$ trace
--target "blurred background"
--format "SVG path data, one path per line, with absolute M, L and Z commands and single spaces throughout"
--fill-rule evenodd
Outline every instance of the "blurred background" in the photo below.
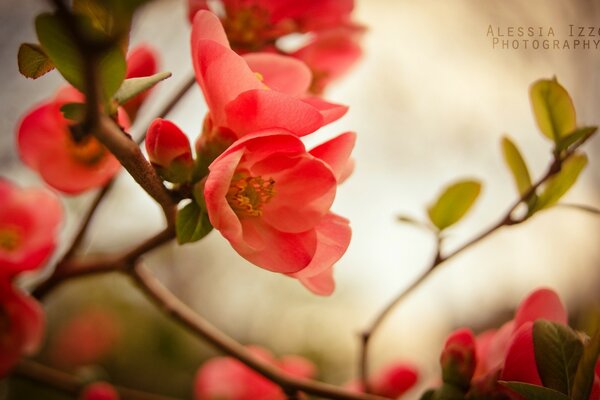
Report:
M 528 99 L 528 87 L 534 80 L 556 76 L 573 96 L 580 125 L 600 124 L 600 48 L 570 50 L 494 49 L 488 27 L 552 27 L 557 37 L 568 39 L 568 24 L 600 27 L 600 2 L 581 0 L 571 2 L 466 0 L 439 1 L 357 0 L 356 19 L 368 27 L 363 43 L 365 56 L 351 73 L 326 92 L 327 99 L 351 106 L 348 115 L 317 134 L 317 141 L 351 129 L 358 133 L 355 174 L 339 190 L 333 210 L 351 220 L 354 240 L 335 270 L 337 289 L 330 298 L 315 297 L 293 280 L 252 266 L 236 254 L 217 231 L 193 246 L 167 245 L 146 257 L 147 264 L 174 293 L 207 319 L 242 343 L 264 345 L 277 354 L 305 354 L 319 365 L 319 378 L 340 385 L 357 375 L 358 334 L 384 305 L 421 273 L 433 256 L 434 240 L 430 233 L 395 222 L 399 213 L 425 218 L 425 209 L 445 185 L 464 176 L 483 181 L 483 194 L 466 220 L 452 230 L 446 246 L 453 249 L 496 221 L 517 197 L 498 146 L 502 135 L 508 133 L 521 148 L 535 177 L 544 172 L 550 159 L 550 145 L 535 127 Z M 469 326 L 479 331 L 508 319 L 518 302 L 536 286 L 553 287 L 573 313 L 600 301 L 600 218 L 576 211 L 558 208 L 542 213 L 521 227 L 505 229 L 446 264 L 395 310 L 373 339 L 371 358 L 374 370 L 399 359 L 417 364 L 423 371 L 422 385 L 437 373 L 439 353 L 446 335 L 457 326 Z M 203 360 L 217 354 L 158 313 L 124 276 L 112 275 L 76 280 L 57 289 L 45 301 L 49 324 L 45 346 L 39 357 L 40 361 L 93 379 L 99 377 L 131 387 L 192 399 L 192 376 Z M 34 82 L 19 75 L 16 60 L 19 43 L 35 41 L 33 18 L 48 5 L 38 0 L 3 0 L 0 4 L 0 74 L 3 78 L 0 121 L 0 175 L 26 186 L 43 184 L 37 176 L 22 165 L 16 152 L 15 131 L 19 118 L 34 104 L 52 95 L 63 82 L 54 72 Z M 189 33 L 184 0 L 156 0 L 140 11 L 132 35 L 132 44 L 147 43 L 159 50 L 162 70 L 171 71 L 174 76 L 157 87 L 133 130 L 143 128 L 192 72 L 188 45 Z M 159 210 L 128 176 L 122 175 L 95 220 L 84 245 L 85 252 L 110 252 L 129 247 L 161 229 L 162 220 Z M 565 201 L 600 206 L 600 143 L 596 137 L 586 145 L 591 162 Z M 206 109 L 199 88 L 193 88 L 169 117 L 194 139 L 199 132 Z M 66 397 L 17 379 L 0 381 L 0 399 L 61 399 Z M 68 242 L 94 194 L 63 199 L 69 214 L 61 237 Z M 40 276 L 28 276 L 23 284 L 34 282 Z M 405 398 L 417 398 L 421 386 Z

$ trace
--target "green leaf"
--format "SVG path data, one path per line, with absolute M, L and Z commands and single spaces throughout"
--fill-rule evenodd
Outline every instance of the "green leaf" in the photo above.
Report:
M 481 184 L 473 180 L 465 180 L 453 184 L 447 187 L 437 200 L 428 210 L 428 214 L 431 221 L 439 230 L 443 230 L 459 221 L 470 209 L 479 195 L 481 190 Z
M 530 89 L 530 98 L 535 118 L 538 126 L 542 133 L 557 143 L 563 137 L 575 130 L 576 126 L 576 114 L 572 99 L 564 87 L 560 85 L 556 79 L 551 80 L 540 80 L 534 83 Z
M 505 161 L 509 168 L 512 174 L 519 193 L 522 196 L 528 192 L 532 185 L 530 174 L 526 164 L 520 152 L 514 143 L 507 137 L 503 137 L 501 142 L 502 150 Z
M 589 398 L 594 380 L 595 374 L 595 368 L 600 352 L 600 330 L 598 330 L 584 348 L 582 357 L 579 362 L 575 376 L 571 398 L 574 400 L 586 400 Z
M 539 196 L 534 209 L 531 210 L 530 214 L 555 205 L 568 191 L 575 183 L 583 169 L 587 164 L 588 160 L 586 154 L 576 154 L 566 161 L 563 164 L 560 172 L 548 180 L 544 187 L 542 192 Z
M 82 122 L 84 120 L 86 111 L 86 105 L 83 103 L 67 103 L 61 106 L 60 110 L 65 118 L 78 122 Z
M 545 387 L 553 389 L 570 396 L 573 387 L 574 379 L 578 364 L 583 352 L 583 345 L 575 331 L 564 325 L 544 320 L 536 320 L 533 326 L 533 338 L 536 363 L 540 377 Z
M 176 234 L 178 243 L 181 244 L 196 242 L 206 236 L 213 228 L 209 220 L 207 212 L 200 207 L 196 202 L 193 201 L 178 211 L 176 218 Z
M 560 152 L 566 150 L 572 146 L 576 145 L 577 146 L 585 141 L 594 134 L 595 134 L 598 128 L 594 126 L 592 127 L 586 127 L 577 129 L 573 132 L 561 139 L 557 144 L 556 149 Z
M 117 92 L 115 93 L 114 98 L 119 104 L 123 104 L 139 94 L 151 88 L 159 82 L 168 78 L 172 75 L 170 72 L 161 72 L 148 77 L 132 78 L 124 80 Z
M 19 47 L 18 54 L 18 62 L 19 72 L 27 78 L 36 79 L 46 74 L 55 68 L 53 63 L 48 57 L 41 46 L 37 44 L 28 43 L 24 43 Z
M 76 88 L 85 93 L 84 66 L 83 59 L 75 43 L 56 15 L 48 13 L 43 13 L 36 18 L 36 31 L 40 42 L 45 52 L 65 79 Z M 126 63 L 123 51 L 117 46 L 113 46 L 97 56 L 98 75 L 103 97 L 106 100 L 110 99 L 120 86 L 124 79 L 126 71 Z M 99 34 L 91 25 L 90 19 L 78 16 L 77 20 L 83 32 L 87 32 L 86 37 L 93 37 Z
M 552 389 L 544 387 L 531 384 L 513 381 L 508 382 L 504 381 L 498 381 L 503 385 L 511 389 L 522 396 L 528 400 L 569 400 L 569 397 L 564 394 Z

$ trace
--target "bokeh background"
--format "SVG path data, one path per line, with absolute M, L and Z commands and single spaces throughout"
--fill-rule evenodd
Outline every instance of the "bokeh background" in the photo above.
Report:
M 544 172 L 550 157 L 550 145 L 535 127 L 528 99 L 528 86 L 537 79 L 555 75 L 573 96 L 580 125 L 600 123 L 600 50 L 494 50 L 487 29 L 511 26 L 553 27 L 559 38 L 567 35 L 568 24 L 600 27 L 600 3 L 593 1 L 452 0 L 446 1 L 357 0 L 356 19 L 369 28 L 364 40 L 364 57 L 352 72 L 327 92 L 328 99 L 351 106 L 347 116 L 318 133 L 318 141 L 350 129 L 358 133 L 355 174 L 338 191 L 334 210 L 352 221 L 353 243 L 336 268 L 337 291 L 330 298 L 315 297 L 291 279 L 256 268 L 237 255 L 217 231 L 193 246 L 167 245 L 144 258 L 158 277 L 187 304 L 242 343 L 264 345 L 277 354 L 293 353 L 308 356 L 319 365 L 320 379 L 340 384 L 357 375 L 358 334 L 390 299 L 419 275 L 433 255 L 434 240 L 429 233 L 395 222 L 399 213 L 425 217 L 425 208 L 447 183 L 465 176 L 484 181 L 482 196 L 467 219 L 453 230 L 446 244 L 453 248 L 494 222 L 517 197 L 498 147 L 501 135 L 508 134 L 520 145 L 534 175 Z M 423 371 L 422 386 L 436 375 L 437 361 L 445 336 L 454 328 L 466 325 L 478 330 L 503 322 L 526 293 L 539 286 L 554 287 L 574 314 L 600 301 L 600 218 L 564 208 L 542 213 L 523 226 L 503 230 L 446 264 L 394 311 L 373 340 L 373 369 L 401 360 L 417 364 Z M 83 279 L 64 285 L 46 299 L 49 329 L 40 361 L 93 379 L 101 377 L 123 385 L 192 399 L 192 378 L 200 363 L 216 353 L 158 313 L 124 276 L 110 275 Z M 34 82 L 19 75 L 15 62 L 19 43 L 35 41 L 33 18 L 48 5 L 40 0 L 1 0 L 0 5 L 0 74 L 2 81 L 0 124 L 0 175 L 27 185 L 42 185 L 38 177 L 22 165 L 15 150 L 15 130 L 19 119 L 33 104 L 52 95 L 63 82 L 54 72 Z M 173 71 L 173 77 L 158 86 L 133 131 L 136 135 L 192 72 L 184 0 L 156 0 L 140 11 L 132 33 L 132 43 L 148 43 L 160 51 L 162 70 Z M 119 251 L 161 229 L 162 221 L 159 210 L 124 173 L 103 205 L 83 246 L 87 253 Z M 566 201 L 600 206 L 600 143 L 596 137 L 587 146 L 590 163 Z M 169 117 L 194 139 L 200 131 L 205 107 L 199 88 L 193 88 Z M 60 399 L 64 396 L 17 379 L 0 381 L 0 399 Z M 63 199 L 68 215 L 61 237 L 68 243 L 93 194 Z M 40 276 L 27 276 L 24 285 L 33 283 Z M 416 398 L 418 389 L 405 398 Z

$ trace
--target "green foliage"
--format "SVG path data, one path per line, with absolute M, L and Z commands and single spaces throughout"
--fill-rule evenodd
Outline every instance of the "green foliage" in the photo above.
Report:
M 569 398 L 564 394 L 555 390 L 548 388 L 531 384 L 519 382 L 509 381 L 511 382 L 504 382 L 500 381 L 501 384 L 509 388 L 522 396 L 528 400 L 569 400 Z
M 557 143 L 556 148 L 557 152 L 562 152 L 579 145 L 584 142 L 590 137 L 596 133 L 598 127 L 592 126 L 594 127 L 586 127 L 577 129 L 568 135 L 563 138 Z
M 568 135 L 576 129 L 576 114 L 572 100 L 565 88 L 559 84 L 557 80 L 540 80 L 535 82 L 530 89 L 530 98 L 535 118 L 538 126 L 544 135 L 558 143 L 560 139 Z
M 443 230 L 459 221 L 470 209 L 479 195 L 481 190 L 481 185 L 478 181 L 470 180 L 463 180 L 455 183 L 447 187 L 432 206 L 428 207 L 428 214 L 431 221 L 439 230 Z
M 82 122 L 85 116 L 86 108 L 85 104 L 81 103 L 67 103 L 61 106 L 60 110 L 65 118 L 74 121 L 78 122 Z
M 576 154 L 562 164 L 561 171 L 547 181 L 543 188 L 542 192 L 539 196 L 534 208 L 529 212 L 532 214 L 543 209 L 549 208 L 557 203 L 568 191 L 576 181 L 584 168 L 587 164 L 588 160 L 586 154 Z
M 512 174 L 518 191 L 521 196 L 525 195 L 530 189 L 532 185 L 530 174 L 527 166 L 520 152 L 515 144 L 507 137 L 503 137 L 501 142 L 502 150 L 505 161 L 509 168 Z
M 583 353 L 583 345 L 575 331 L 564 325 L 543 320 L 536 320 L 533 326 L 533 334 L 534 348 L 537 368 L 544 386 L 570 396 L 574 382 L 576 370 Z
M 27 78 L 36 79 L 46 74 L 55 68 L 53 62 L 48 57 L 41 46 L 37 44 L 28 43 L 24 43 L 19 47 L 18 56 L 18 62 L 19 72 Z
M 192 201 L 177 212 L 176 221 L 176 232 L 177 240 L 179 244 L 191 243 L 199 240 L 206 236 L 213 228 L 209 220 L 207 211 L 196 202 Z
M 36 31 L 40 42 L 45 52 L 65 79 L 76 88 L 85 93 L 85 76 L 83 56 L 80 52 L 75 42 L 57 15 L 48 13 L 43 13 L 36 18 Z M 97 63 L 100 86 L 104 100 L 108 100 L 117 91 L 124 79 L 126 71 L 126 63 L 123 51 L 117 46 L 111 46 L 94 56 Z M 89 19 L 84 17 L 75 17 L 83 32 L 89 33 L 86 37 L 94 37 L 98 32 L 92 27 Z
M 595 368 L 600 352 L 600 330 L 597 330 L 593 337 L 586 345 L 583 350 L 583 354 L 580 359 L 575 376 L 572 390 L 571 399 L 574 400 L 586 400 L 589 398 L 593 385 L 595 374 Z
M 170 72 L 161 72 L 148 77 L 132 78 L 124 80 L 120 87 L 113 97 L 115 101 L 121 105 L 128 101 L 139 94 L 151 88 L 159 82 L 168 78 L 172 75 Z

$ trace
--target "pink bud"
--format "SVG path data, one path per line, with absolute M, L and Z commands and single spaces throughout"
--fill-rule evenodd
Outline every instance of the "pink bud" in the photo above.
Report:
M 170 121 L 158 118 L 153 121 L 148 130 L 146 141 L 146 148 L 151 162 L 156 166 L 160 175 L 166 180 L 174 182 L 181 182 L 186 181 L 193 167 L 193 160 L 189 141 L 186 135 L 174 124 Z
M 88 385 L 83 391 L 81 396 L 81 400 L 119 400 L 119 395 L 115 388 L 111 385 L 105 382 L 98 382 Z
M 475 338 L 471 330 L 467 328 L 462 328 L 450 334 L 446 341 L 440 360 L 442 368 L 442 376 L 444 382 L 464 388 L 468 388 L 476 366 L 476 349 Z

